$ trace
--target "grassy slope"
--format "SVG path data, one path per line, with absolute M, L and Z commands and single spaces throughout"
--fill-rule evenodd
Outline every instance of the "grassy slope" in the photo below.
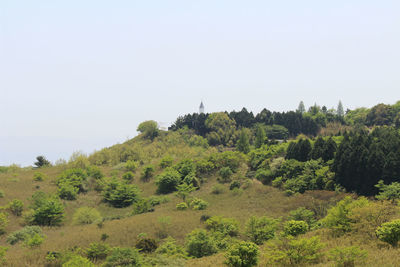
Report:
M 106 221 L 102 229 L 96 225 L 78 226 L 72 225 L 72 215 L 77 208 L 83 206 L 96 207 L 104 217 L 123 215 L 129 212 L 132 208 L 115 209 L 102 202 L 100 194 L 93 191 L 80 195 L 76 201 L 64 201 L 66 209 L 66 219 L 63 227 L 43 228 L 47 237 L 41 247 L 36 249 L 27 249 L 20 245 L 11 246 L 7 254 L 7 261 L 9 266 L 44 266 L 46 251 L 61 251 L 68 248 L 77 247 L 86 248 L 91 242 L 100 241 L 100 236 L 104 233 L 110 235 L 106 242 L 113 246 L 135 246 L 138 234 L 146 233 L 151 237 L 156 237 L 160 227 L 159 218 L 169 216 L 171 220 L 171 224 L 167 229 L 168 234 L 177 239 L 180 244 L 184 243 L 185 235 L 196 228 L 205 226 L 199 221 L 202 214 L 217 215 L 236 218 L 240 222 L 242 232 L 246 221 L 252 215 L 285 218 L 290 210 L 303 206 L 314 209 L 325 208 L 342 197 L 332 192 L 315 191 L 296 196 L 286 197 L 281 191 L 254 181 L 253 185 L 239 194 L 233 194 L 227 187 L 225 193 L 218 195 L 211 194 L 211 189 L 217 182 L 215 177 L 210 177 L 201 189 L 191 194 L 209 202 L 210 206 L 205 211 L 176 211 L 175 206 L 180 200 L 173 195 L 169 196 L 171 201 L 156 207 L 155 212 L 143 214 L 117 220 Z M 53 167 L 40 170 L 50 178 L 42 182 L 33 182 L 34 170 L 21 170 L 14 173 L 0 174 L 0 187 L 5 193 L 5 197 L 0 200 L 0 205 L 5 205 L 11 200 L 17 198 L 24 201 L 26 207 L 29 203 L 28 199 L 36 190 L 40 190 L 51 193 L 56 192 L 55 180 L 58 175 L 65 167 Z M 339 238 L 334 238 L 319 229 L 319 232 L 308 233 L 307 235 L 319 234 L 323 242 L 327 244 L 327 249 L 340 245 L 358 245 L 367 250 L 369 254 L 367 266 L 396 266 L 400 260 L 400 254 L 394 249 L 382 249 L 378 250 L 376 241 L 359 240 L 353 236 L 346 236 Z M 148 156 L 149 161 L 157 163 L 162 155 L 158 149 L 164 149 L 176 158 L 180 158 L 186 155 L 194 157 L 211 152 L 205 149 L 191 148 L 182 144 L 166 147 L 156 148 L 157 144 L 147 144 L 143 151 L 147 151 L 147 155 L 154 150 L 159 155 L 155 157 Z M 223 252 L 209 257 L 187 261 L 187 266 L 222 266 L 224 261 Z M 156 189 L 154 179 L 147 183 L 139 182 L 140 168 L 136 174 L 135 182 L 142 191 L 143 196 L 149 196 L 154 194 Z M 7 233 L 0 238 L 0 245 L 6 246 L 5 237 L 11 232 L 21 228 L 22 218 L 9 215 L 10 223 L 7 229 Z M 102 167 L 103 172 L 108 174 L 112 171 L 112 167 Z M 325 262 L 319 266 L 331 266 L 331 263 Z M 263 267 L 265 263 L 262 258 L 259 265 Z M 241 171 L 244 172 L 246 167 L 244 165 Z

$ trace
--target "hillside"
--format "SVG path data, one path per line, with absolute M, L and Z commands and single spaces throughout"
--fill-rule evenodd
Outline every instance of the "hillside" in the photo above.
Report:
M 318 134 L 305 136 L 303 132 L 286 132 L 283 126 L 237 125 L 237 120 L 227 117 L 226 113 L 213 113 L 205 124 L 204 133 L 183 125 L 167 131 L 159 131 L 152 120 L 139 125 L 140 135 L 124 143 L 105 148 L 90 155 L 74 154 L 68 162 L 60 162 L 53 166 L 41 161 L 37 168 L 0 167 L 1 206 L 0 227 L 2 231 L 0 255 L 5 266 L 226 266 L 225 261 L 231 259 L 230 266 L 336 266 L 396 266 L 400 260 L 397 245 L 400 234 L 398 199 L 400 194 L 398 158 L 399 154 L 400 134 L 394 124 L 395 118 L 387 125 L 357 125 L 345 122 L 350 120 L 345 115 L 335 121 L 336 136 L 322 133 L 332 131 L 332 124 L 319 127 Z M 239 262 L 248 256 L 231 257 L 240 246 L 254 249 L 258 262 Z M 393 222 L 390 229 L 385 228 L 377 234 L 376 230 L 386 222 Z

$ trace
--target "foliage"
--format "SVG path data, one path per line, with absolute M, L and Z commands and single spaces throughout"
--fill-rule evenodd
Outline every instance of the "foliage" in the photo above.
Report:
M 139 199 L 138 201 L 133 204 L 133 209 L 132 213 L 133 215 L 145 213 L 154 211 L 154 208 L 153 208 L 156 204 L 155 202 L 151 202 L 150 199 Z
M 179 172 L 172 168 L 167 168 L 164 172 L 157 176 L 156 183 L 158 187 L 157 189 L 157 193 L 162 194 L 167 194 L 176 191 L 176 187 L 177 187 L 181 180 L 181 176 L 180 176 Z
M 136 162 L 132 160 L 127 160 L 129 161 L 126 161 L 125 165 L 125 169 L 129 172 L 135 172 L 137 168 L 137 164 Z
M 184 247 L 177 245 L 175 239 L 171 238 L 173 237 L 167 237 L 169 238 L 165 239 L 164 243 L 157 248 L 156 253 L 165 255 L 169 257 L 180 258 L 187 258 L 187 253 Z
M 84 170 L 80 168 L 74 168 L 72 169 L 68 169 L 63 172 L 59 177 L 57 180 L 57 184 L 60 188 L 61 187 L 65 185 L 71 186 L 78 189 L 78 192 L 84 192 L 85 190 L 84 186 L 84 182 L 86 182 L 87 176 L 87 172 Z
M 240 188 L 241 184 L 240 181 L 236 180 L 234 181 L 232 181 L 229 187 L 230 190 L 232 190 L 236 188 Z
M 213 194 L 217 194 L 216 195 L 224 193 L 226 190 L 224 186 L 220 184 L 217 184 L 213 186 L 211 190 L 212 195 Z
M 6 253 L 8 249 L 7 247 L 0 246 L 0 264 L 4 264 L 6 262 L 5 255 L 6 257 Z
M 10 212 L 16 216 L 21 216 L 24 206 L 24 205 L 22 201 L 18 199 L 15 199 L 8 203 L 7 208 Z
M 266 136 L 270 139 L 279 139 L 283 140 L 288 138 L 289 136 L 289 132 L 287 128 L 281 125 L 268 125 L 265 127 L 266 131 Z
M 283 231 L 284 235 L 289 236 L 295 236 L 306 233 L 309 227 L 307 223 L 304 221 L 288 220 L 290 221 L 285 222 L 283 229 Z
M 62 263 L 62 267 L 95 267 L 95 265 L 86 258 L 83 257 L 78 255 L 73 255 L 68 261 L 63 264 Z
M 390 244 L 392 246 L 396 248 L 400 239 L 400 219 L 396 220 L 384 223 L 381 226 L 377 228 L 376 233 L 377 236 L 380 240 Z
M 33 164 L 37 167 L 36 168 L 46 167 L 51 166 L 51 163 L 43 156 L 37 156 L 36 159 L 38 161 Z
M 104 177 L 104 175 L 101 171 L 99 167 L 92 165 L 87 167 L 87 175 L 90 177 L 92 177 L 96 179 L 100 179 Z
M 272 264 L 279 264 L 283 266 L 298 266 L 307 264 L 308 265 L 319 262 L 324 254 L 321 251 L 324 246 L 320 241 L 320 239 L 316 236 L 309 238 L 291 239 L 293 238 L 285 239 L 282 241 L 278 241 L 274 244 L 270 244 L 267 248 L 266 254 L 268 262 Z
M 299 207 L 298 209 L 294 210 L 289 213 L 289 220 L 301 221 L 305 221 L 308 225 L 308 226 L 312 227 L 315 223 L 316 222 L 315 218 L 315 214 L 314 212 L 303 207 Z
M 375 197 L 379 200 L 389 200 L 393 201 L 397 199 L 400 199 L 400 183 L 398 182 L 394 182 L 388 185 L 385 185 L 383 181 L 384 180 L 380 180 L 377 185 L 375 185 L 379 190 L 380 191 L 378 195 Z
M 222 234 L 224 236 L 237 236 L 239 233 L 239 223 L 236 219 L 230 218 L 226 218 L 218 216 L 214 216 L 206 220 L 206 228 L 214 232 L 218 232 Z
M 226 260 L 225 262 L 228 266 L 235 267 L 247 267 L 256 266 L 258 262 L 259 249 L 258 248 L 254 243 L 243 241 L 233 246 L 225 255 Z
M 71 182 L 62 182 L 64 183 L 59 183 L 58 186 L 57 192 L 58 196 L 62 199 L 69 200 L 75 200 L 77 197 L 79 190 L 79 188 L 74 186 Z
M 133 181 L 134 177 L 134 176 L 133 172 L 129 171 L 127 172 L 122 175 L 122 179 L 123 179 L 128 182 L 129 182 Z
M 211 235 L 206 231 L 202 229 L 196 229 L 187 235 L 185 245 L 189 256 L 192 256 L 198 258 L 211 255 L 217 252 L 217 247 L 215 242 Z
M 182 183 L 176 187 L 177 191 L 175 194 L 184 201 L 185 201 L 187 196 L 192 192 L 196 190 L 196 187 L 195 187 L 191 184 Z
M 166 169 L 164 168 L 171 167 L 173 164 L 173 158 L 170 156 L 164 156 L 161 160 L 159 165 L 160 165 L 161 168 Z
M 40 172 L 35 172 L 34 175 L 33 180 L 36 181 L 43 181 L 47 178 L 46 175 Z
M 236 129 L 236 124 L 234 120 L 230 118 L 226 113 L 223 112 L 213 113 L 209 115 L 205 122 L 205 126 L 211 131 L 206 135 L 209 145 L 219 145 L 221 144 L 227 146 L 232 146 L 234 141 L 235 137 L 233 136 Z
M 7 237 L 7 243 L 14 245 L 20 241 L 25 241 L 31 238 L 35 235 L 38 234 L 42 236 L 43 234 L 41 228 L 38 226 L 26 226 L 20 230 L 15 231 L 9 235 Z
M 153 165 L 148 165 L 144 167 L 142 173 L 142 177 L 141 177 L 143 181 L 148 181 L 154 174 L 155 169 Z
M 321 224 L 325 227 L 330 228 L 334 234 L 342 234 L 351 231 L 351 223 L 352 221 L 350 216 L 355 208 L 359 207 L 363 207 L 368 205 L 368 201 L 366 198 L 362 197 L 356 200 L 354 200 L 349 196 L 338 202 L 335 206 L 329 209 L 326 217 L 321 220 Z
M 115 247 L 117 248 L 113 248 L 111 254 L 107 257 L 103 266 L 106 267 L 118 267 L 123 266 L 136 267 L 142 266 L 142 259 L 138 251 L 138 250 L 130 248 L 123 248 Z
M 119 182 L 117 179 L 113 179 L 107 183 L 103 193 L 104 200 L 109 203 L 114 207 L 119 208 L 130 206 L 132 203 L 136 202 L 140 199 L 138 186 Z
M 188 206 L 186 202 L 180 202 L 182 203 L 178 203 L 176 206 L 176 209 L 179 210 L 187 210 L 188 208 Z
M 144 137 L 145 138 L 152 140 L 159 135 L 158 123 L 152 120 L 148 120 L 150 121 L 147 121 L 140 123 L 137 129 L 137 131 L 141 133 Z
M 190 201 L 190 205 L 188 205 L 192 208 L 190 209 L 197 210 L 203 210 L 207 208 L 209 204 L 209 203 L 199 198 L 195 198 Z
M 348 247 L 337 247 L 329 251 L 329 258 L 334 261 L 337 267 L 353 267 L 357 265 L 362 265 L 365 261 L 367 257 L 367 251 L 363 250 L 356 246 L 352 246 Z
M 243 153 L 247 154 L 250 150 L 250 148 L 249 137 L 247 133 L 247 129 L 245 129 L 243 128 L 240 133 L 239 138 L 236 144 L 236 146 L 237 150 Z
M 99 212 L 95 208 L 85 207 L 81 207 L 76 210 L 73 216 L 73 220 L 74 224 L 81 225 L 87 224 L 91 224 L 101 219 L 101 216 Z
M 231 177 L 233 173 L 231 169 L 228 167 L 224 167 L 220 169 L 219 174 L 218 181 L 222 183 L 226 183 L 231 182 Z
M 250 239 L 253 242 L 259 245 L 263 244 L 263 242 L 272 238 L 275 236 L 275 232 L 277 228 L 279 222 L 278 220 L 265 217 L 266 216 L 260 217 L 259 217 L 254 216 L 250 217 L 246 224 L 246 234 Z
M 44 240 L 44 236 L 40 234 L 36 233 L 29 237 L 24 241 L 25 246 L 32 248 L 40 246 L 42 244 Z
M 86 250 L 86 254 L 89 259 L 93 261 L 103 260 L 104 259 L 108 256 L 111 250 L 110 246 L 104 243 L 101 243 L 97 242 L 95 243 L 91 243 L 87 249 Z
M 146 238 L 140 238 L 135 245 L 136 248 L 141 252 L 149 253 L 154 252 L 157 248 L 158 246 L 156 240 L 152 238 L 148 238 L 144 237 Z
M 64 207 L 61 201 L 57 198 L 53 196 L 46 196 L 41 194 L 33 195 L 34 202 L 33 207 L 34 209 L 32 215 L 29 219 L 28 223 L 37 225 L 52 226 L 56 226 L 61 224 L 64 218 Z

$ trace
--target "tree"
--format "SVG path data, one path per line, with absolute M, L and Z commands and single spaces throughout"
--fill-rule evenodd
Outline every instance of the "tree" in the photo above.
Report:
M 140 199 L 140 191 L 136 185 L 123 183 L 115 179 L 113 179 L 107 184 L 104 190 L 103 195 L 105 201 L 110 203 L 113 206 L 117 208 L 121 208 L 129 206 L 133 203 L 136 202 Z
M 288 220 L 284 225 L 284 229 L 283 231 L 286 236 L 295 236 L 306 233 L 309 227 L 308 224 L 304 221 Z
M 38 161 L 33 164 L 36 165 L 36 168 L 46 167 L 51 165 L 51 163 L 43 156 L 37 156 L 36 159 Z
M 344 116 L 344 109 L 341 101 L 339 101 L 337 109 L 337 115 L 340 119 L 341 118 Z
M 140 123 L 137 129 L 144 137 L 149 139 L 152 140 L 159 135 L 158 123 L 152 120 L 148 120 L 150 121 L 147 121 Z
M 249 138 L 246 130 L 244 129 L 242 129 L 240 133 L 239 139 L 237 142 L 236 146 L 239 151 L 244 153 L 247 154 L 250 150 Z
M 58 198 L 53 197 L 49 197 L 42 199 L 38 206 L 34 211 L 32 220 L 33 224 L 48 226 L 53 226 L 60 225 L 64 218 L 64 207 L 62 203 Z
M 305 106 L 303 101 L 300 101 L 299 105 L 296 111 L 302 114 L 305 112 Z
M 380 191 L 380 193 L 375 197 L 379 200 L 391 200 L 393 203 L 396 199 L 400 199 L 400 183 L 398 182 L 394 182 L 389 185 L 385 185 L 383 181 L 384 180 L 380 180 L 377 185 L 375 185 Z
M 167 168 L 164 172 L 159 175 L 158 176 L 156 180 L 156 185 L 158 186 L 157 191 L 157 193 L 162 194 L 167 194 L 177 190 L 176 189 L 176 188 L 181 181 L 181 176 L 178 171 L 172 168 Z
M 187 235 L 185 244 L 188 252 L 189 256 L 194 256 L 192 257 L 198 258 L 211 255 L 217 252 L 217 248 L 216 243 L 212 236 L 206 231 L 203 229 L 196 229 L 191 232 L 191 233 Z
M 256 266 L 258 263 L 259 250 L 257 245 L 251 242 L 241 241 L 241 242 L 233 246 L 225 255 L 226 260 L 225 262 L 228 266 L 235 267 L 249 267 Z
M 275 219 L 271 219 L 264 216 L 262 217 L 257 217 L 253 216 L 247 221 L 246 226 L 246 234 L 251 240 L 253 242 L 259 245 L 263 244 L 263 242 L 272 238 L 275 236 L 275 232 L 277 228 L 278 222 L 279 221 Z
M 265 139 L 266 135 L 264 129 L 261 125 L 257 125 L 255 137 L 255 146 L 256 148 L 260 148 L 265 142 Z
M 388 243 L 394 247 L 397 247 L 398 243 L 400 239 L 400 219 L 398 219 L 393 221 L 384 223 L 379 227 L 377 228 L 376 232 L 378 239 L 387 243 Z
M 217 113 L 213 113 L 206 118 L 205 124 L 210 133 L 207 134 L 207 138 L 210 145 L 220 145 L 218 144 L 227 145 L 234 145 L 231 144 L 236 128 L 236 122 L 232 119 L 224 112 L 219 112 Z

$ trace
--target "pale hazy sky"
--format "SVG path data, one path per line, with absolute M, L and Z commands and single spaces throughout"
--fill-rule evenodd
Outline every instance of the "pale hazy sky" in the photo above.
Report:
M 295 109 L 302 99 L 308 107 L 316 102 L 329 108 L 336 106 L 340 98 L 346 108 L 375 105 L 380 102 L 393 103 L 400 99 L 400 1 L 396 0 L 275 1 L 161 0 L 157 1 L 43 0 L 0 0 L 0 165 L 15 163 L 30 166 L 37 155 L 43 154 L 53 161 L 59 158 L 68 158 L 74 150 L 82 150 L 87 153 L 125 140 L 136 135 L 136 127 L 142 121 L 152 119 L 161 122 L 173 122 L 178 115 L 197 111 L 200 101 L 204 101 L 207 112 L 230 110 L 239 110 L 244 106 L 256 113 L 265 107 L 277 111 Z

